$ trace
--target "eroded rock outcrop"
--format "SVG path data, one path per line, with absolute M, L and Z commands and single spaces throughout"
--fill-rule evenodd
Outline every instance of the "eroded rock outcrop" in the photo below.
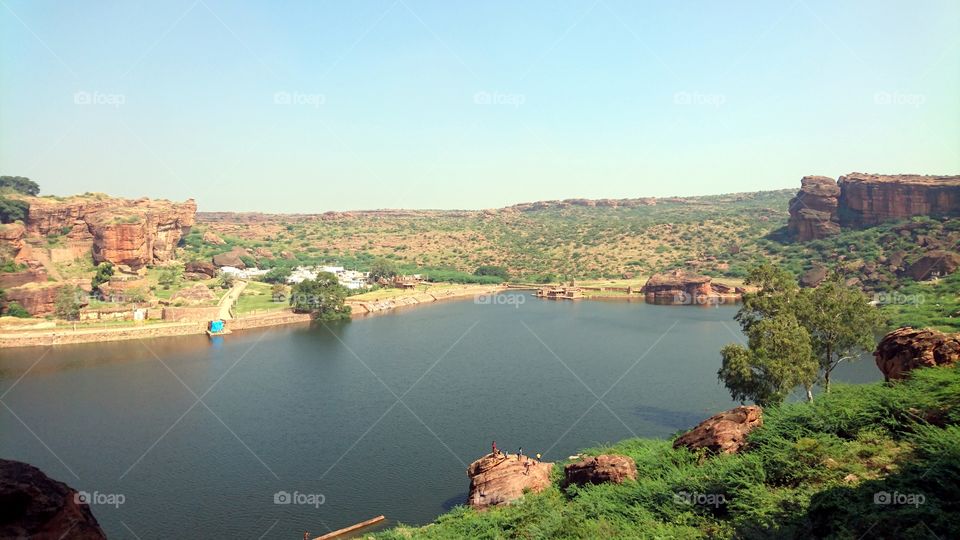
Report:
M 605 454 L 568 464 L 564 469 L 564 487 L 572 484 L 579 485 L 609 483 L 619 484 L 626 480 L 636 480 L 637 470 L 635 461 L 628 456 L 611 454 Z
M 189 279 L 196 280 L 208 279 L 216 276 L 218 272 L 217 268 L 211 262 L 198 260 L 196 261 L 189 261 L 185 263 L 184 272 L 184 276 Z
M 838 179 L 841 200 L 840 223 L 842 227 L 859 228 L 876 225 L 885 221 L 904 219 L 914 216 L 960 216 L 960 176 L 926 176 L 909 174 L 897 175 L 885 175 L 858 173 L 851 173 Z
M 95 263 L 106 261 L 119 265 L 125 265 L 135 269 L 172 259 L 179 240 L 189 232 L 195 221 L 196 205 L 192 199 L 181 203 L 160 200 L 140 199 L 132 200 L 111 198 L 104 196 L 80 196 L 66 199 L 28 198 L 29 208 L 26 224 L 26 234 L 44 236 L 52 234 L 65 234 L 72 245 L 90 246 Z
M 915 280 L 921 281 L 948 275 L 955 271 L 960 265 L 960 254 L 951 251 L 939 250 L 934 250 L 927 253 L 905 269 L 905 273 Z
M 37 468 L 22 462 L 0 459 L 0 538 L 26 538 L 42 540 L 52 540 L 66 538 L 82 540 L 101 540 L 107 537 L 87 505 L 79 502 L 78 492 L 64 483 L 53 480 Z
M 951 217 L 960 216 L 960 176 L 885 175 L 858 173 L 850 173 L 835 181 L 831 178 L 820 176 L 806 176 L 801 181 L 801 189 L 790 202 L 788 229 L 791 235 L 799 241 L 805 241 L 822 238 L 838 233 L 843 228 L 862 228 L 876 225 L 886 221 L 907 219 L 914 216 Z
M 25 285 L 11 288 L 6 290 L 7 299 L 18 303 L 33 316 L 41 316 L 52 315 L 55 311 L 56 299 L 61 287 L 72 285 L 78 285 L 89 289 L 89 280 L 72 283 L 29 283 Z M 82 307 L 87 305 L 89 291 L 81 290 L 77 298 Z
M 722 412 L 709 418 L 675 440 L 674 448 L 685 447 L 692 450 L 705 449 L 713 453 L 737 453 L 746 442 L 747 435 L 754 429 L 762 425 L 762 407 L 755 406 L 740 406 L 730 410 Z
M 909 371 L 918 368 L 954 364 L 960 361 L 960 333 L 948 334 L 932 329 L 916 329 L 909 327 L 903 327 L 886 334 L 879 343 L 874 353 L 876 363 L 887 381 L 905 378 Z
M 230 251 L 212 256 L 212 263 L 217 267 L 227 266 L 244 269 L 246 266 L 241 257 L 248 256 L 248 252 L 242 248 L 236 247 Z
M 669 271 L 652 275 L 641 289 L 647 302 L 659 304 L 708 304 L 728 296 L 734 297 L 740 295 L 736 288 L 718 283 L 712 283 L 712 277 L 693 273 L 683 269 Z
M 836 182 L 832 178 L 821 176 L 807 176 L 801 179 L 801 189 L 789 203 L 789 213 L 788 230 L 797 240 L 804 241 L 825 237 L 839 232 L 840 228 L 838 214 L 839 198 L 841 191 Z
M 467 469 L 467 473 L 471 480 L 468 501 L 469 505 L 478 509 L 509 503 L 523 496 L 525 490 L 539 492 L 550 485 L 550 473 L 554 464 L 546 462 L 539 462 L 524 456 L 518 460 L 516 455 L 508 456 L 488 454 L 473 462 Z

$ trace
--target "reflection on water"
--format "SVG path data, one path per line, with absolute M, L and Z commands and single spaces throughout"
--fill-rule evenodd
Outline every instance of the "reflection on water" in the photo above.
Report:
M 0 408 L 0 456 L 33 463 L 55 478 L 87 491 L 124 494 L 127 502 L 118 508 L 100 506 L 92 509 L 110 536 L 125 537 L 131 529 L 141 538 L 195 537 L 223 536 L 281 538 L 338 528 L 381 514 L 405 523 L 425 523 L 464 500 L 467 464 L 487 451 L 491 440 L 512 451 L 520 446 L 549 460 L 563 459 L 580 449 L 635 436 L 666 437 L 734 404 L 716 378 L 720 347 L 738 337 L 731 305 L 699 309 L 621 301 L 539 301 L 527 295 L 522 303 L 454 301 L 329 326 L 303 325 L 233 333 L 212 342 L 203 336 L 2 351 L 0 359 L 0 387 L 12 412 Z M 871 361 L 840 367 L 836 379 L 858 382 L 880 378 Z M 274 504 L 275 493 L 323 494 L 322 506 Z

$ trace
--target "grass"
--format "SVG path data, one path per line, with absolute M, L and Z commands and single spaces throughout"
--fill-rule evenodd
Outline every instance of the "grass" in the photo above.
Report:
M 585 454 L 615 453 L 631 456 L 638 465 L 638 480 L 622 483 L 560 489 L 561 463 L 555 468 L 554 483 L 541 494 L 529 494 L 513 504 L 481 512 L 460 506 L 425 527 L 399 526 L 375 535 L 381 539 L 527 538 L 858 538 L 867 533 L 880 538 L 956 538 L 960 528 L 960 371 L 951 367 L 917 370 L 911 380 L 894 384 L 840 385 L 813 404 L 795 403 L 765 410 L 764 424 L 750 435 L 748 449 L 736 455 L 708 456 L 674 448 L 669 440 L 629 439 L 608 447 L 585 450 Z M 927 413 L 939 417 L 936 426 L 919 419 Z
M 272 285 L 266 283 L 250 281 L 240 295 L 233 309 L 236 314 L 248 314 L 252 312 L 263 311 L 273 311 L 290 307 L 287 302 L 275 302 L 271 291 Z

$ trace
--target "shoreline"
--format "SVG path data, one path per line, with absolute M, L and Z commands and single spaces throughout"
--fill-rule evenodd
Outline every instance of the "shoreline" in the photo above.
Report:
M 188 321 L 118 326 L 114 327 L 72 328 L 67 327 L 42 330 L 21 331 L 0 329 L 0 349 L 7 348 L 41 347 L 115 341 L 196 335 L 206 334 L 206 321 Z M 494 294 L 507 289 L 503 286 L 489 286 L 466 285 L 457 288 L 441 290 L 435 293 L 423 292 L 380 300 L 352 301 L 348 298 L 345 304 L 352 308 L 351 320 L 392 312 L 399 308 L 432 304 L 438 302 Z M 227 325 L 231 332 L 275 326 L 310 323 L 312 319 L 308 313 L 294 313 L 288 307 L 270 312 L 229 319 Z
M 53 328 L 49 330 L 16 331 L 4 329 L 0 330 L 0 349 L 9 348 L 39 347 L 195 335 L 206 334 L 206 321 L 185 321 L 109 327 L 77 328 Z M 425 291 L 376 300 L 351 300 L 349 296 L 344 304 L 351 307 L 351 321 L 395 312 L 404 308 L 429 305 L 439 302 L 491 295 L 507 291 L 531 290 L 530 286 L 504 285 L 465 285 L 461 287 L 442 289 L 435 292 Z M 286 325 L 311 323 L 311 314 L 292 312 L 288 307 L 274 311 L 229 319 L 227 325 L 231 332 Z M 583 300 L 643 302 L 649 303 L 642 294 L 614 294 L 586 295 Z M 735 303 L 734 298 L 725 298 L 730 302 L 704 303 L 703 307 L 712 307 L 718 304 Z M 671 304 L 683 306 L 689 304 Z

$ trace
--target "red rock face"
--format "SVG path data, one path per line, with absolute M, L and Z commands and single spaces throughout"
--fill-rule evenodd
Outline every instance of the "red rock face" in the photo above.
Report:
M 524 490 L 539 492 L 550 485 L 550 472 L 554 464 L 536 461 L 525 456 L 519 461 L 515 455 L 506 457 L 488 454 L 471 464 L 468 468 L 467 473 L 471 480 L 468 502 L 470 506 L 480 509 L 508 503 L 523 496 Z
M 822 238 L 838 233 L 841 228 L 862 228 L 876 225 L 886 221 L 906 219 L 915 216 L 960 216 L 960 176 L 883 175 L 851 173 L 834 182 L 831 178 L 820 176 L 806 176 L 801 181 L 801 191 L 790 201 L 788 229 L 791 235 L 799 241 L 805 241 Z
M 711 277 L 697 274 L 681 269 L 676 269 L 671 271 L 652 275 L 641 289 L 647 302 L 659 304 L 707 304 L 718 299 L 724 294 L 739 295 L 735 288 L 721 284 L 713 284 Z
M 840 189 L 832 178 L 820 176 L 806 176 L 801 181 L 801 189 L 795 197 L 789 203 L 790 218 L 788 224 L 788 230 L 797 239 L 803 241 L 824 237 L 839 232 L 838 204 Z
M 905 327 L 893 331 L 884 336 L 874 353 L 876 363 L 887 381 L 902 379 L 913 369 L 958 363 L 960 359 L 960 334 L 947 334 L 931 329 L 917 329 Z
M 578 462 L 568 464 L 564 471 L 565 476 L 564 485 L 576 484 L 577 485 L 611 483 L 619 484 L 628 479 L 635 480 L 637 475 L 636 464 L 631 457 L 620 455 L 601 455 Z
M 66 231 L 72 240 L 92 242 L 92 253 L 96 263 L 107 261 L 137 269 L 143 266 L 169 260 L 174 257 L 176 245 L 189 231 L 195 221 L 196 205 L 192 199 L 179 204 L 168 201 L 143 199 L 132 200 L 105 198 L 82 197 L 63 201 L 41 198 L 31 198 L 26 227 L 27 234 L 42 235 Z
M 704 448 L 713 453 L 736 453 L 745 444 L 747 435 L 754 429 L 762 425 L 762 409 L 758 406 L 740 406 L 728 411 L 717 414 L 702 422 L 685 434 L 676 439 L 674 443 L 674 448 L 684 447 L 694 450 Z
M 881 175 L 857 173 L 853 173 L 839 178 L 838 184 L 841 191 L 842 210 L 840 214 L 840 223 L 842 227 L 860 228 L 876 225 L 885 221 L 903 219 L 915 216 L 960 216 L 960 176 Z
M 66 538 L 82 540 L 101 540 L 107 538 L 88 506 L 77 499 L 78 492 L 63 483 L 51 479 L 38 469 L 23 462 L 0 459 L 0 514 L 3 518 L 0 522 L 0 538 L 27 538 L 45 540 Z

